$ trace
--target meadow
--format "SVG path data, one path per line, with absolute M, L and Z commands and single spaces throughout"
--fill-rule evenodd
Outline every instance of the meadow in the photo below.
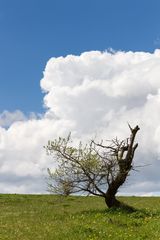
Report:
M 0 197 L 0 239 L 5 240 L 41 240 L 39 239 L 48 240 L 91 240 L 111 239 L 120 240 L 120 239 L 127 240 L 141 240 L 143 239 L 156 240 L 160 239 L 160 198 L 156 197 L 120 197 L 120 200 L 138 209 L 134 213 L 130 213 L 120 210 L 108 210 L 102 198 L 94 197 L 84 197 L 76 196 L 62 197 L 50 195 L 26 195 L 2 194 Z

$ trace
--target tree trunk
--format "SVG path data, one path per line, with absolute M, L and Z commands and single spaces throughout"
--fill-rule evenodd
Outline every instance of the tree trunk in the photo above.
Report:
M 121 206 L 121 202 L 117 200 L 115 196 L 113 195 L 106 195 L 105 200 L 105 202 L 109 209 L 110 208 L 120 208 Z
M 120 185 L 121 185 L 120 181 L 116 181 L 118 182 L 112 182 L 112 183 L 109 187 L 106 194 L 105 199 L 105 201 L 108 207 L 109 208 L 113 207 L 114 208 L 120 208 L 121 206 L 121 202 L 117 200 L 115 196 Z
M 130 141 L 126 147 L 122 149 L 121 156 L 121 157 L 118 161 L 119 167 L 119 171 L 118 169 L 117 175 L 109 185 L 105 198 L 105 201 L 108 207 L 111 208 L 124 208 L 128 210 L 132 210 L 134 209 L 122 203 L 115 198 L 116 194 L 120 186 L 123 185 L 128 175 L 128 174 L 132 167 L 132 162 L 134 155 L 134 153 L 138 145 L 137 142 L 134 146 L 134 141 L 136 134 L 139 129 L 139 127 L 137 126 L 133 129 L 130 127 L 131 132 Z M 126 156 L 123 158 L 124 153 L 126 150 Z
M 124 203 L 119 201 L 119 200 L 116 199 L 115 195 L 106 195 L 105 200 L 105 202 L 108 207 L 108 208 L 113 209 L 122 209 L 124 211 L 129 212 L 133 212 L 137 210 L 135 208 Z
M 105 202 L 109 209 L 110 208 L 120 208 L 128 212 L 132 212 L 136 210 L 132 207 L 116 199 L 116 194 L 120 186 L 125 182 L 126 176 L 127 175 L 119 175 L 121 176 L 117 177 L 116 181 L 112 183 L 109 187 L 105 197 Z

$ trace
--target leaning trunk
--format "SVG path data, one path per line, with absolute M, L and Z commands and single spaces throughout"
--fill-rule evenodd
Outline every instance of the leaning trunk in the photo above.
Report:
M 116 181 L 112 182 L 112 183 L 109 187 L 105 197 L 105 201 L 109 209 L 110 208 L 120 208 L 121 206 L 121 202 L 116 199 L 116 194 L 121 184 L 122 186 L 122 178 L 121 181 L 117 177 Z M 124 179 L 123 181 L 125 181 Z
M 110 208 L 123 208 L 127 206 L 125 205 L 116 199 L 116 194 L 121 185 L 123 185 L 127 177 L 129 169 L 128 171 L 123 171 L 125 172 L 120 171 L 117 176 L 115 180 L 109 185 L 105 198 L 105 201 L 109 209 Z
M 105 202 L 109 209 L 110 208 L 120 208 L 121 206 L 121 202 L 117 200 L 115 196 L 113 195 L 107 195 L 105 198 Z
M 131 207 L 127 206 L 116 199 L 116 194 L 120 186 L 123 185 L 132 167 L 132 161 L 134 156 L 134 152 L 138 146 L 137 142 L 134 146 L 134 142 L 136 134 L 139 129 L 139 128 L 137 125 L 133 130 L 130 126 L 131 134 L 129 143 L 125 146 L 123 146 L 120 153 L 120 157 L 117 159 L 118 163 L 118 167 L 119 169 L 115 178 L 113 178 L 112 182 L 109 183 L 108 189 L 105 196 L 105 201 L 108 207 L 111 208 L 129 208 Z
M 115 195 L 106 195 L 105 200 L 106 204 L 108 207 L 109 208 L 118 209 L 116 208 L 123 209 L 125 211 L 130 212 L 134 212 L 136 209 L 133 207 L 123 203 L 116 199 Z

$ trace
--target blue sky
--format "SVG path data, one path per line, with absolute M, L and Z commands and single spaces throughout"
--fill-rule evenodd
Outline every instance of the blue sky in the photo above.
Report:
M 5 110 L 12 111 L 19 109 L 25 113 L 34 112 L 43 112 L 43 96 L 41 91 L 39 82 L 43 75 L 43 71 L 49 58 L 70 54 L 79 54 L 82 52 L 90 50 L 104 50 L 110 48 L 117 50 L 147 51 L 152 52 L 160 46 L 159 40 L 160 36 L 160 0 L 154 0 L 82 0 L 0 0 L 0 112 Z

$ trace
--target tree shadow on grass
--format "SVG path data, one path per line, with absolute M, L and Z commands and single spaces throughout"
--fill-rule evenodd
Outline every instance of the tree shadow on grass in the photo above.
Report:
M 134 209 L 126 208 L 107 208 L 105 209 L 94 209 L 81 211 L 79 214 L 91 215 L 102 214 L 110 216 L 111 215 L 127 215 L 132 217 L 133 218 L 142 218 L 158 216 L 160 215 L 160 212 L 149 211 L 145 209 L 140 209 L 132 208 Z

